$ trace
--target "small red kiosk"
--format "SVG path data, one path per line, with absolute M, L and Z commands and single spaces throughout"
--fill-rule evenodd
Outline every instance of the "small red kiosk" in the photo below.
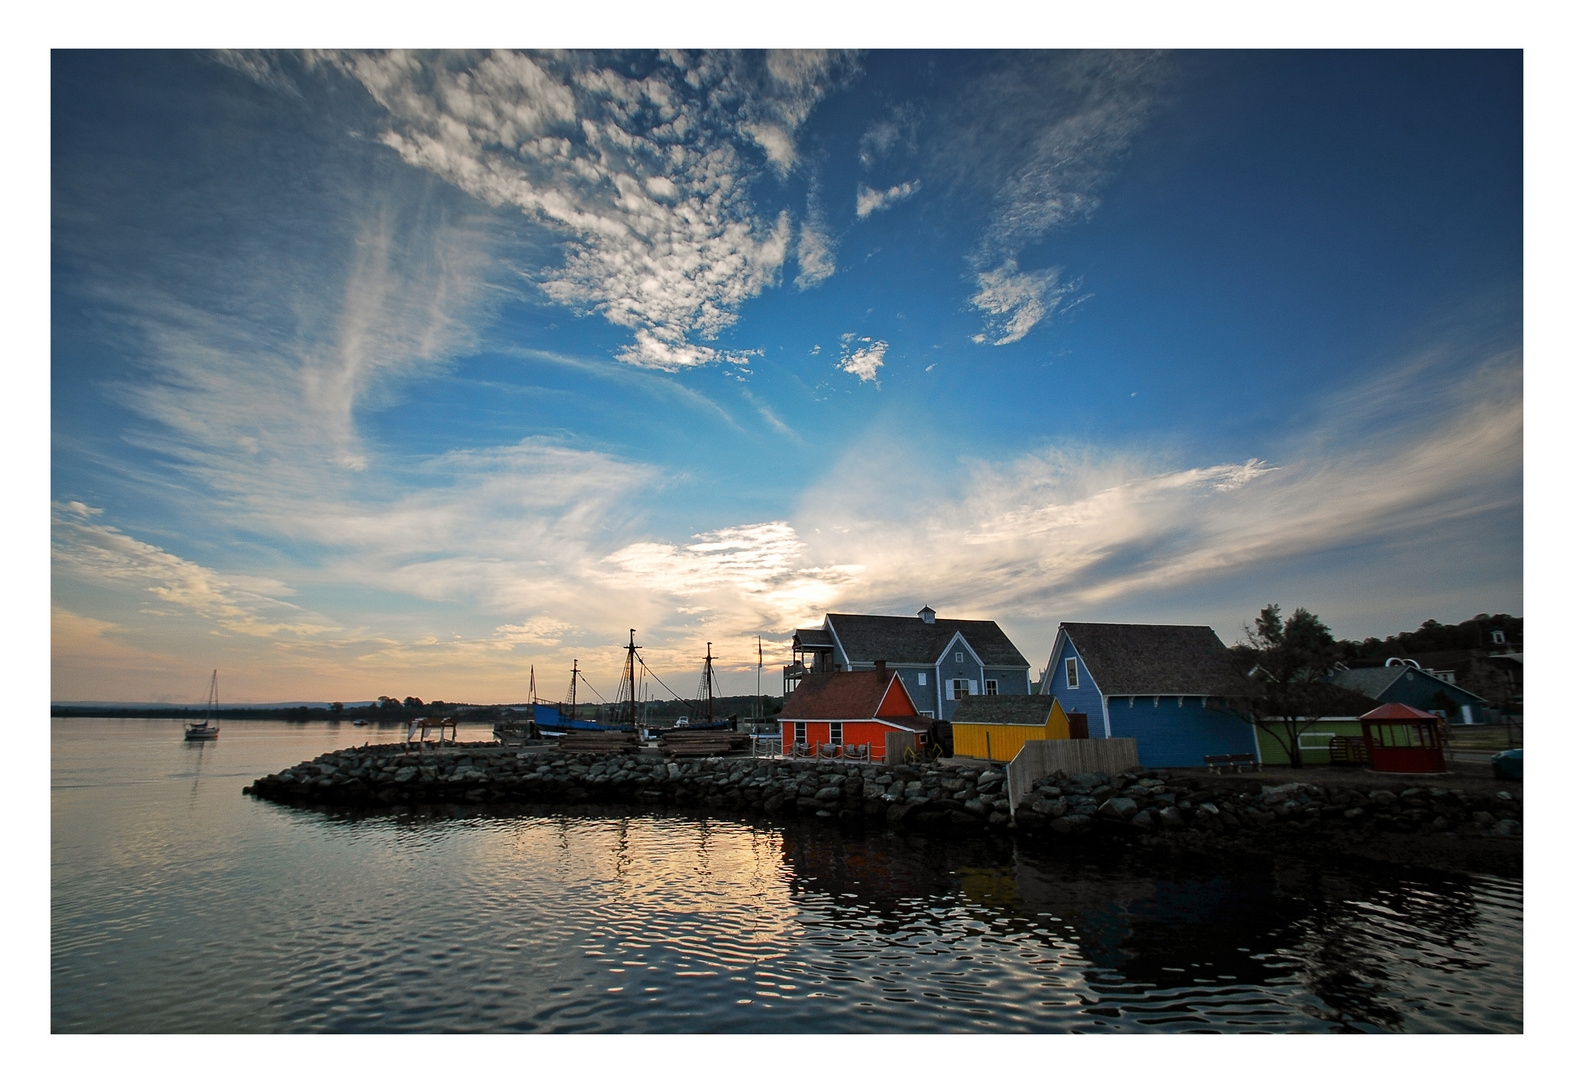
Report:
M 1371 771 L 1406 773 L 1442 773 L 1447 770 L 1440 736 L 1438 716 L 1398 703 L 1389 703 L 1360 716 Z

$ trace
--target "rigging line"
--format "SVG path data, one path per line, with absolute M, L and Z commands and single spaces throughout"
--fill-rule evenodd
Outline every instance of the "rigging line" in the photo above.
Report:
M 588 683 L 586 678 L 581 670 L 578 674 L 578 680 L 588 687 L 595 696 L 600 699 L 602 704 L 606 703 L 605 698 L 592 685 Z
M 658 675 L 654 673 L 640 657 L 639 662 L 645 672 L 652 677 L 674 697 L 696 711 L 697 707 L 694 703 L 690 701 L 678 694 L 663 682 Z

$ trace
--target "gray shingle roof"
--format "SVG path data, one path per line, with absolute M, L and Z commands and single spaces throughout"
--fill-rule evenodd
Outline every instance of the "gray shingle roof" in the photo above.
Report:
M 1327 681 L 1335 685 L 1375 698 L 1392 684 L 1406 669 L 1394 666 L 1389 666 L 1332 671 L 1327 677 Z
M 988 695 L 969 697 L 960 702 L 951 720 L 956 724 L 1015 724 L 1041 726 L 1046 724 L 1055 699 L 1050 695 Z
M 935 664 L 957 631 L 986 665 L 1029 667 L 1026 659 L 993 620 L 936 619 L 931 625 L 919 617 L 886 616 L 830 613 L 827 618 L 851 662 L 870 662 L 880 659 L 893 663 Z
M 1174 695 L 1181 694 L 1225 696 L 1248 694 L 1251 688 L 1235 668 L 1227 649 L 1209 626 L 1084 623 L 1062 623 L 1062 627 L 1082 659 L 1089 675 L 1104 695 Z
M 820 628 L 800 628 L 795 631 L 795 643 L 798 647 L 807 648 L 819 648 L 828 649 L 833 647 L 832 638 L 828 632 Z

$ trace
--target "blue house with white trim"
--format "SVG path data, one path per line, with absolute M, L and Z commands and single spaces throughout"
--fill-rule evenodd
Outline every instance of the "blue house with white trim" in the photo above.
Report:
M 798 628 L 793 639 L 794 662 L 786 670 L 786 690 L 806 675 L 839 671 L 872 670 L 879 662 L 896 672 L 920 714 L 939 720 L 951 719 L 960 702 L 971 696 L 1028 694 L 1030 690 L 1030 664 L 995 621 L 987 620 L 940 619 L 932 608 L 925 606 L 913 617 L 828 613 L 821 628 Z
M 1251 687 L 1236 670 L 1223 643 L 1209 626 L 1088 623 L 1061 623 L 1039 693 L 1057 696 L 1067 713 L 1084 713 L 1090 737 L 1134 738 L 1142 767 L 1199 767 L 1208 755 L 1259 753 L 1253 725 L 1221 707 L 1225 698 L 1248 695 Z

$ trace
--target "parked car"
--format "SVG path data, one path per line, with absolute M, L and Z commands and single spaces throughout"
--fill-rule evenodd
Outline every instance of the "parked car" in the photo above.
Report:
M 1491 759 L 1497 778 L 1521 781 L 1523 777 L 1523 751 L 1521 747 L 1498 752 Z

